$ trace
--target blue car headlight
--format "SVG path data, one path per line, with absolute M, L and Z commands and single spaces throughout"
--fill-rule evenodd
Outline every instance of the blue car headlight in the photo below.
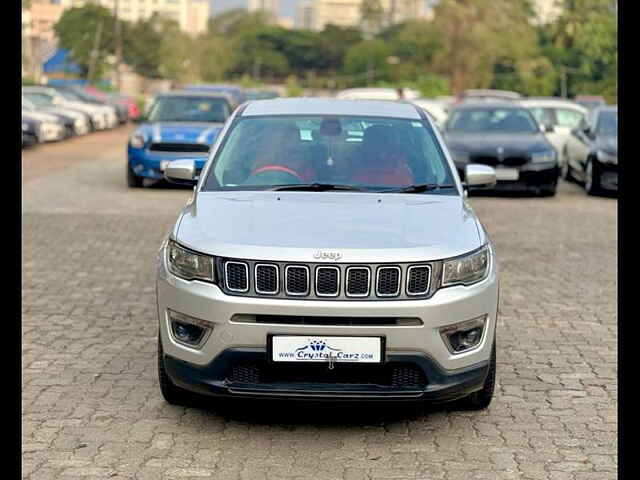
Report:
M 145 134 L 141 132 L 137 131 L 132 134 L 130 138 L 130 145 L 135 148 L 143 148 L 147 141 L 147 138 Z

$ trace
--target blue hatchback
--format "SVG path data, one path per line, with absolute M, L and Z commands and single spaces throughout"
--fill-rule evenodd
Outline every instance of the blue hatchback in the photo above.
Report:
M 146 116 L 140 120 L 141 124 L 131 135 L 128 143 L 127 182 L 129 187 L 142 187 L 144 178 L 155 180 L 163 180 L 165 167 L 174 159 L 195 159 L 197 171 L 202 169 L 207 159 L 209 150 L 232 111 L 231 103 L 226 95 L 197 91 L 177 91 L 157 95 Z

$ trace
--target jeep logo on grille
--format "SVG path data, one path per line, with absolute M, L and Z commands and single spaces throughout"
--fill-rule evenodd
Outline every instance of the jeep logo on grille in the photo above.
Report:
M 328 252 L 318 251 L 314 253 L 313 257 L 316 259 L 321 259 L 325 260 L 327 259 L 336 261 L 342 258 L 342 254 L 337 252 Z

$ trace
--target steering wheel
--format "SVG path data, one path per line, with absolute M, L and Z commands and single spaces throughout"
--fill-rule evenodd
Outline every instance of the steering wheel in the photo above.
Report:
M 290 184 L 305 183 L 305 182 L 301 175 L 294 170 L 287 167 L 276 165 L 268 165 L 266 166 L 260 167 L 252 171 L 245 184 L 263 185 L 264 184 Z

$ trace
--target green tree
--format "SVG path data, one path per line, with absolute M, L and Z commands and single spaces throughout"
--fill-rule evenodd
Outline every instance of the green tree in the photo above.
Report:
M 95 70 L 94 78 L 100 78 L 108 68 L 107 56 L 114 54 L 114 30 L 115 20 L 109 9 L 93 4 L 88 4 L 82 7 L 72 8 L 65 10 L 58 22 L 53 27 L 61 47 L 69 50 L 71 58 L 81 67 L 86 76 L 91 68 Z
M 433 64 L 435 71 L 449 78 L 452 90 L 456 93 L 468 88 L 481 88 L 490 86 L 493 80 L 493 65 L 499 62 L 517 68 L 516 60 L 535 53 L 536 39 L 535 30 L 531 23 L 529 3 L 522 0 L 442 0 L 435 8 L 435 17 L 434 22 L 442 45 L 434 57 Z
M 372 40 L 370 41 L 364 41 L 351 47 L 347 52 L 344 63 L 344 72 L 355 76 L 354 85 L 362 85 L 366 84 L 367 76 L 367 72 L 371 70 L 374 74 L 375 80 L 389 80 L 389 75 L 390 65 L 387 58 L 391 55 L 391 49 L 386 43 L 380 40 Z

